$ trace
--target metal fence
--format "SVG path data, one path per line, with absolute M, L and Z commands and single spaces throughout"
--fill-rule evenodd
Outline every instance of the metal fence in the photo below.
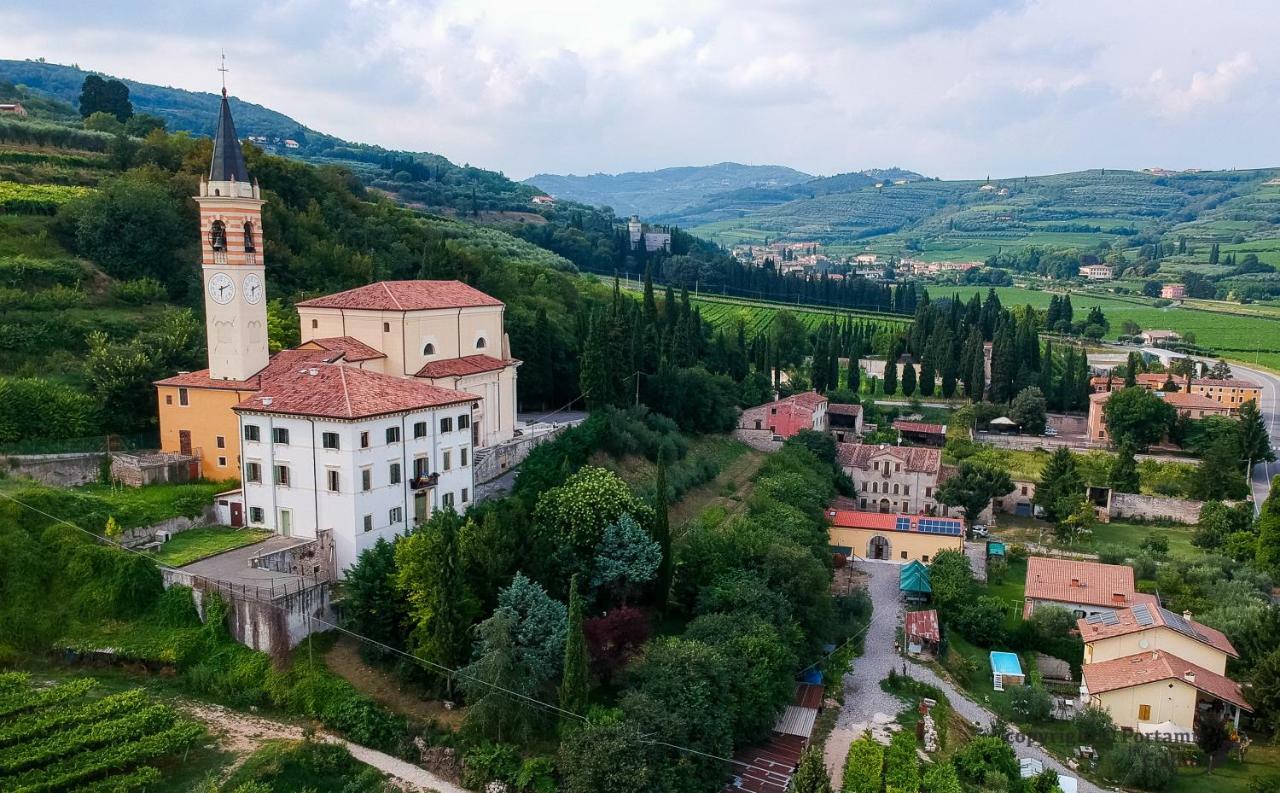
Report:
M 129 435 L 117 434 L 101 435 L 77 438 L 53 439 L 32 439 L 0 443 L 0 455 L 42 455 L 117 452 L 159 448 L 159 432 L 149 432 Z

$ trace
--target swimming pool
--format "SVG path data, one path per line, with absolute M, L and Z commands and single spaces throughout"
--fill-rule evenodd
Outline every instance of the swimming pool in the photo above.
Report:
M 994 651 L 990 653 L 990 661 L 993 673 L 1008 676 L 1022 676 L 1023 672 L 1017 655 L 1009 652 L 998 652 Z

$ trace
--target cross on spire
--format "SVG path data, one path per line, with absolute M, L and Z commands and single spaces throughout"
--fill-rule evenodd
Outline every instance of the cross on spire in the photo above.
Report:
M 226 82 L 226 74 L 229 70 L 225 65 L 225 49 L 221 54 L 221 66 L 217 69 L 222 75 L 222 93 L 224 97 L 227 95 Z

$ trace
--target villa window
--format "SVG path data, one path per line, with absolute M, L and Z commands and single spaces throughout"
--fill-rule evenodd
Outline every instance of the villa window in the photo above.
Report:
M 447 432 L 451 432 L 453 429 L 453 421 L 451 417 L 440 418 L 440 430 L 442 433 Z
M 285 445 L 289 445 L 289 429 L 277 427 L 272 429 L 272 440 L 274 444 Z
M 477 339 L 476 344 L 476 349 L 485 349 L 487 345 L 486 339 L 482 336 Z
M 426 477 L 429 473 L 429 469 L 428 458 L 424 456 L 419 457 L 415 457 L 413 461 L 413 474 L 415 478 L 420 477 Z
M 372 488 L 372 478 L 371 469 L 366 467 L 361 469 L 361 488 L 363 492 L 369 492 Z
M 468 464 L 468 449 L 464 447 L 459 449 L 459 453 L 460 461 L 459 463 L 460 467 L 466 467 Z
M 459 430 L 464 430 L 470 428 L 471 418 L 469 414 L 465 414 L 458 417 L 457 425 Z
M 424 344 L 423 351 L 423 356 L 430 356 L 435 354 L 435 345 L 429 342 Z
M 383 332 L 385 333 L 389 333 L 391 329 L 390 324 L 389 322 L 384 322 L 383 325 Z
M 336 470 L 326 470 L 328 492 L 340 492 L 340 473 Z
M 393 524 L 397 524 L 403 521 L 403 508 L 398 506 L 390 509 L 389 512 L 389 523 Z
M 276 485 L 282 487 L 289 487 L 290 483 L 290 469 L 288 465 L 274 465 L 274 480 Z
M 363 515 L 363 529 L 365 533 L 372 531 L 373 527 L 373 518 L 371 514 Z
M 335 450 L 340 448 L 339 434 L 335 432 L 324 432 L 322 435 L 322 448 Z
M 427 422 L 423 421 L 424 422 L 415 422 L 413 426 L 413 437 L 416 439 L 426 437 L 427 433 Z
M 218 435 L 215 440 L 216 447 L 220 449 L 226 449 L 226 441 L 224 436 Z
M 461 502 L 465 504 L 469 499 L 469 493 L 468 488 L 462 488 L 461 493 Z
M 390 464 L 389 469 L 389 474 L 390 484 L 394 485 L 396 484 L 400 484 L 401 480 L 401 465 L 398 461 Z
M 182 406 L 189 406 L 189 394 L 188 389 L 184 388 L 179 388 L 179 404 Z
M 454 506 L 454 493 L 444 493 L 442 496 L 442 505 L 450 508 Z
M 360 433 L 360 448 L 369 448 L 369 434 L 366 430 Z
M 261 466 L 258 462 L 246 462 L 245 472 L 246 480 L 251 483 L 261 483 L 262 479 Z
M 386 428 L 386 443 L 391 444 L 400 442 L 400 427 L 396 426 Z
M 249 519 L 251 523 L 258 524 L 263 524 L 265 515 L 262 507 L 249 507 Z
M 1151 706 L 1148 704 L 1140 704 L 1138 708 L 1138 721 L 1149 721 L 1151 718 Z
M 451 452 L 447 450 L 443 452 L 442 459 L 442 470 L 447 471 L 451 470 Z

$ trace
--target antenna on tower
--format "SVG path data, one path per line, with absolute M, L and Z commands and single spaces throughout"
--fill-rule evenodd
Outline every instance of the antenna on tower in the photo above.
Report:
M 221 54 L 221 64 L 218 70 L 222 75 L 222 93 L 224 97 L 227 95 L 226 82 L 226 74 L 229 70 L 225 65 L 225 50 L 223 50 Z

